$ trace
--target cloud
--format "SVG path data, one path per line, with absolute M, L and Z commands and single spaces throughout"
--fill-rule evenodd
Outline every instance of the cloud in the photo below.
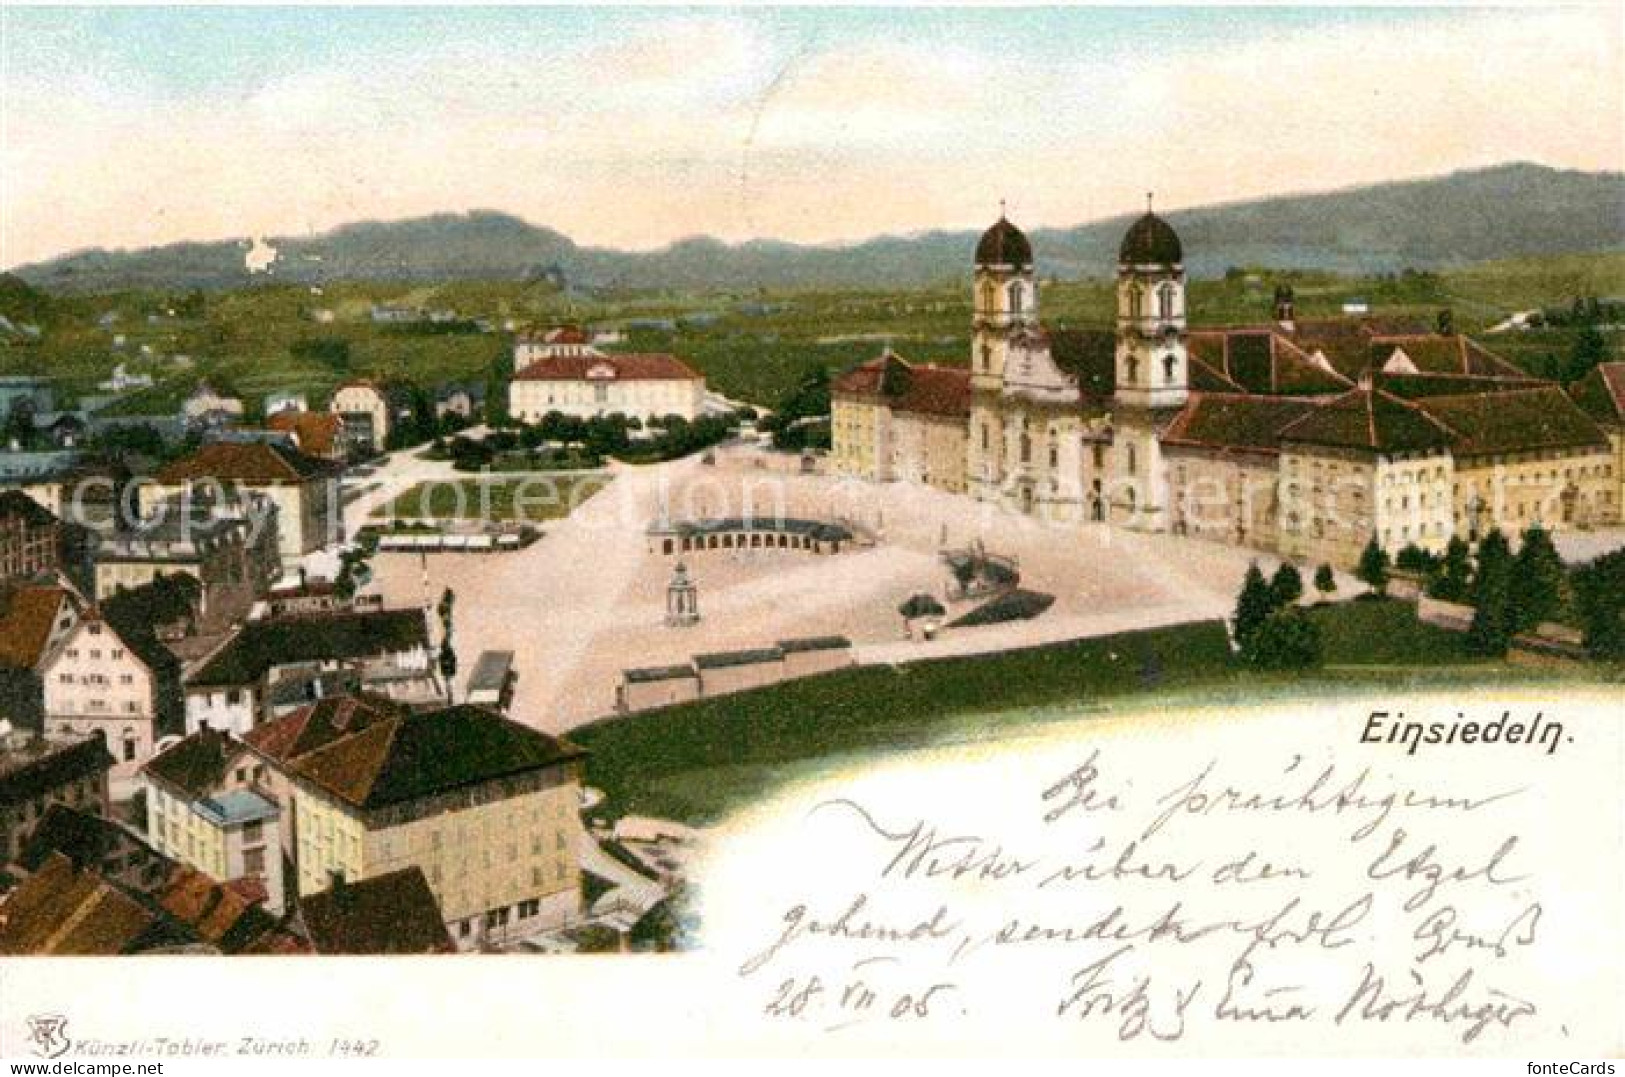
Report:
M 131 246 L 198 238 L 297 233 L 357 220 L 494 206 L 561 229 L 582 242 L 648 248 L 700 231 L 735 240 L 764 235 L 806 241 L 850 239 L 874 233 L 981 224 L 1004 196 L 1025 223 L 1065 224 L 1131 209 L 1148 186 L 1169 206 L 1349 184 L 1527 157 L 1574 168 L 1622 167 L 1621 20 L 1610 10 L 1519 11 L 1444 13 L 1424 21 L 1295 22 L 1282 29 L 1187 41 L 1177 36 L 1084 48 L 1036 40 L 1015 50 L 1011 36 L 912 31 L 904 13 L 890 29 L 806 20 L 793 24 L 726 13 L 622 13 L 616 29 L 552 46 L 469 35 L 333 54 L 193 95 L 145 87 L 122 65 L 11 67 L 5 90 L 3 265 L 90 245 Z

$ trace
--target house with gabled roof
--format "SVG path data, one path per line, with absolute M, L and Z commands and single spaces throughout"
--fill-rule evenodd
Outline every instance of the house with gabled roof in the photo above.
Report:
M 161 503 L 184 494 L 191 502 L 216 501 L 233 491 L 251 491 L 275 506 L 281 557 L 290 561 L 321 547 L 344 541 L 343 521 L 338 490 L 343 465 L 306 454 L 285 444 L 259 440 L 212 442 L 162 468 L 148 485 L 141 486 L 141 507 L 144 517 L 153 514 Z
M 244 623 L 224 643 L 193 665 L 184 676 L 186 725 L 188 734 L 209 727 L 241 736 L 284 712 L 276 689 L 289 680 L 319 686 L 325 682 L 311 675 L 348 671 L 362 687 L 377 687 L 401 701 L 432 704 L 444 701 L 444 690 L 432 669 L 428 621 L 422 608 L 382 610 L 345 610 L 266 617 Z M 297 700 L 290 710 L 309 700 Z
M 583 749 L 480 707 L 467 704 L 417 712 L 382 701 L 362 699 L 354 702 L 322 701 L 249 731 L 243 742 L 285 782 L 284 812 L 291 814 L 292 862 L 301 905 L 311 896 L 411 868 L 420 870 L 458 949 L 495 948 L 574 919 L 581 911 L 580 844 L 588 839 L 580 820 Z

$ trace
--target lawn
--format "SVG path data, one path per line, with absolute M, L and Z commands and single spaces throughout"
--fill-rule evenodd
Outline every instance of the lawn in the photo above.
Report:
M 1041 722 L 1076 719 L 1079 704 L 1109 709 L 1115 702 L 1154 693 L 1169 706 L 1310 696 L 1320 699 L 1355 691 L 1596 674 L 1589 666 L 1575 671 L 1537 671 L 1467 656 L 1460 635 L 1417 622 L 1413 606 L 1398 601 L 1364 600 L 1314 608 L 1309 614 L 1322 629 L 1328 669 L 1301 674 L 1259 673 L 1244 669 L 1231 657 L 1224 628 L 1217 622 L 1188 624 L 998 654 L 845 670 L 729 696 L 603 720 L 570 732 L 570 738 L 589 750 L 588 781 L 608 794 L 605 811 L 651 814 L 702 826 L 771 792 L 789 778 L 805 776 L 852 757 L 996 735 L 1017 735 Z
M 465 479 L 422 482 L 399 495 L 393 501 L 374 510 L 372 516 L 376 518 L 421 518 L 539 522 L 568 516 L 579 505 L 602 490 L 610 481 L 610 475 L 600 474 L 534 475 L 523 478 Z

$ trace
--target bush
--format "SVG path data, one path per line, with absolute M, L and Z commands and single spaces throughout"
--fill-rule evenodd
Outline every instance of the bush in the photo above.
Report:
M 1461 603 L 1468 600 L 1470 596 L 1472 570 L 1469 549 L 1466 542 L 1457 535 L 1450 539 L 1445 552 L 1429 582 L 1427 592 L 1431 597 L 1445 601 Z
M 1385 595 L 1389 579 L 1389 556 L 1378 544 L 1374 535 L 1368 542 L 1361 555 L 1355 574 L 1363 582 L 1377 595 Z
M 1293 607 L 1276 611 L 1267 617 L 1249 639 L 1243 650 L 1243 659 L 1257 669 L 1307 669 L 1319 666 L 1323 659 L 1323 644 L 1319 628 L 1299 609 Z
M 1625 659 L 1625 550 L 1616 550 L 1580 567 L 1574 572 L 1572 580 L 1576 607 L 1587 650 L 1593 657 L 1604 659 Z
M 1289 606 L 1297 602 L 1304 592 L 1302 577 L 1297 568 L 1292 564 L 1283 562 L 1279 567 L 1269 583 L 1272 605 L 1277 609 Z
M 1314 583 L 1316 590 L 1324 596 L 1330 596 L 1335 592 L 1337 587 L 1334 573 L 1330 565 L 1323 563 L 1316 570 L 1314 577 Z
M 1271 591 L 1255 561 L 1249 567 L 1245 575 L 1233 618 L 1233 632 L 1236 644 L 1245 650 L 1252 636 L 1274 612 L 1275 606 Z

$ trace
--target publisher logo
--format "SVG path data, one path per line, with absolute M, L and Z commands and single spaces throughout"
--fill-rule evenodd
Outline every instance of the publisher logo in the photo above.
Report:
M 29 1031 L 29 1042 L 34 1045 L 34 1052 L 37 1056 L 49 1059 L 59 1058 L 71 1048 L 71 1041 L 66 1033 L 67 1019 L 64 1015 L 42 1015 L 31 1015 L 27 1020 Z

